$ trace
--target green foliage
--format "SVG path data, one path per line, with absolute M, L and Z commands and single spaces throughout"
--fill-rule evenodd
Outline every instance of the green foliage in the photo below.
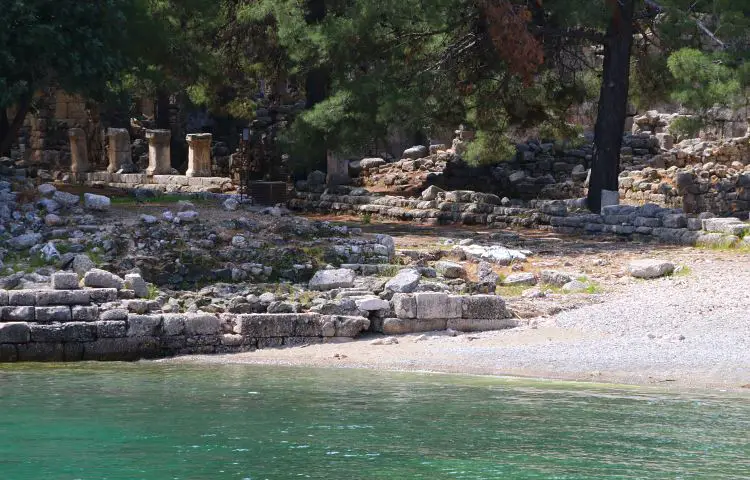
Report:
M 685 138 L 696 138 L 698 135 L 705 122 L 699 116 L 685 116 L 676 118 L 672 121 L 669 127 L 670 133 L 677 137 L 678 139 Z
M 740 92 L 740 84 L 735 71 L 723 64 L 721 58 L 707 54 L 695 49 L 685 48 L 674 53 L 669 57 L 667 65 L 675 80 L 675 89 L 671 97 L 686 107 L 702 113 L 717 105 L 730 106 L 735 103 Z
M 472 165 L 488 165 L 508 160 L 516 153 L 507 137 L 501 133 L 484 131 L 478 131 L 474 140 L 469 144 L 465 155 L 467 162 Z
M 134 26 L 142 24 L 144 13 L 140 0 L 102 0 L 94 2 L 83 2 L 75 0 L 4 0 L 0 8 L 4 18 L 9 19 L 0 31 L 0 108 L 15 105 L 23 95 L 33 94 L 40 88 L 56 85 L 71 93 L 80 93 L 99 100 L 104 97 L 108 88 L 119 82 L 118 74 L 133 63 L 131 43 L 135 41 Z

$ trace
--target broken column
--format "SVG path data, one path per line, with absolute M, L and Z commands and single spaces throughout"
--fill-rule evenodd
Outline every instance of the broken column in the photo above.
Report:
M 115 173 L 121 170 L 129 169 L 132 165 L 132 159 L 130 139 L 129 134 L 127 129 L 117 128 L 109 128 L 107 131 L 109 141 L 108 152 L 109 165 L 107 169 L 108 173 Z
M 88 172 L 89 168 L 87 144 L 85 131 L 81 128 L 71 128 L 68 132 L 70 142 L 71 158 L 71 172 L 75 174 Z
M 149 175 L 165 175 L 171 173 L 171 145 L 170 147 L 171 134 L 170 130 L 146 130 L 146 135 L 149 145 L 149 164 L 146 172 Z
M 189 147 L 188 166 L 186 176 L 191 177 L 211 177 L 211 151 L 210 151 L 212 136 L 210 133 L 200 133 L 198 134 L 188 134 L 186 138 Z

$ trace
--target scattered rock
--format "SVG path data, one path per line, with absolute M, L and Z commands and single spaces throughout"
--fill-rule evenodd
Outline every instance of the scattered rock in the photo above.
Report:
M 397 338 L 393 337 L 385 337 L 387 338 L 382 338 L 374 340 L 369 344 L 371 345 L 394 345 L 399 343 Z
M 536 285 L 537 281 L 537 277 L 533 273 L 527 272 L 521 272 L 517 273 L 513 273 L 507 276 L 503 281 L 503 285 L 510 286 L 523 285 L 527 285 L 531 286 Z
M 339 288 L 350 288 L 354 286 L 354 282 L 356 275 L 354 271 L 347 269 L 335 269 L 331 270 L 321 270 L 317 271 L 309 283 L 309 289 L 324 291 Z
M 457 263 L 446 261 L 440 261 L 435 264 L 435 268 L 438 273 L 446 278 L 452 279 L 457 278 L 464 278 L 466 275 L 466 269 L 461 265 Z
M 132 290 L 135 292 L 136 297 L 141 298 L 147 298 L 149 295 L 148 287 L 145 281 L 140 274 L 134 273 L 130 274 L 126 274 L 124 278 L 124 284 L 125 288 Z
M 189 223 L 197 221 L 199 215 L 197 211 L 191 210 L 186 210 L 178 212 L 176 219 L 177 218 L 181 222 Z
M 635 278 L 648 279 L 652 279 L 662 277 L 673 273 L 675 266 L 673 263 L 663 260 L 647 259 L 631 261 L 628 267 L 628 273 Z
M 72 272 L 54 272 L 51 277 L 51 285 L 53 289 L 58 290 L 70 290 L 79 288 L 79 278 L 77 274 Z
M 569 293 L 581 292 L 587 290 L 589 286 L 585 283 L 578 280 L 572 280 L 562 286 L 562 291 Z
M 396 293 L 413 293 L 417 288 L 421 279 L 421 275 L 417 270 L 411 269 L 403 269 L 394 277 L 386 283 L 385 288 L 390 291 Z
M 90 210 L 101 211 L 106 211 L 110 208 L 111 204 L 110 198 L 106 196 L 89 193 L 84 193 L 84 207 Z
M 13 249 L 18 250 L 22 250 L 30 248 L 35 245 L 41 242 L 43 238 L 41 234 L 37 233 L 28 233 L 11 238 L 8 242 L 8 246 Z
M 403 153 L 402 158 L 410 159 L 414 160 L 423 158 L 428 156 L 429 152 L 428 147 L 420 145 L 418 146 L 414 146 L 405 150 Z
M 240 206 L 239 202 L 235 199 L 230 197 L 231 198 L 226 199 L 222 204 L 223 209 L 227 211 L 236 211 L 239 207 Z

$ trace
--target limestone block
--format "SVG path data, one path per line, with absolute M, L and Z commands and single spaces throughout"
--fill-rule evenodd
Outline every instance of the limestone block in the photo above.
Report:
M 17 345 L 18 353 L 18 360 L 24 362 L 61 362 L 65 360 L 65 351 L 62 343 L 34 343 L 21 344 Z
M 499 330 L 518 327 L 518 322 L 514 319 L 505 319 L 497 318 L 495 319 L 451 319 L 447 321 L 447 328 L 463 332 L 473 332 Z
M 25 343 L 30 341 L 30 330 L 28 324 L 19 322 L 20 323 L 0 323 L 0 343 Z
M 664 260 L 646 259 L 631 261 L 628 267 L 628 273 L 635 278 L 648 279 L 656 278 L 671 274 L 674 270 L 675 267 L 673 263 Z
M 129 315 L 127 322 L 128 324 L 127 337 L 145 337 L 158 336 L 160 330 L 162 319 L 161 315 Z
M 466 269 L 460 264 L 454 262 L 446 261 L 439 261 L 435 263 L 435 268 L 438 273 L 446 278 L 453 279 L 458 278 L 462 278 L 466 276 Z
M 390 303 L 376 296 L 368 296 L 366 297 L 355 299 L 355 303 L 360 310 L 371 312 L 370 311 L 390 310 Z
M 171 170 L 171 130 L 146 130 L 146 135 L 149 145 L 149 164 L 147 171 L 147 175 L 155 175 L 168 174 Z
M 83 282 L 86 287 L 97 288 L 107 288 L 122 289 L 124 285 L 124 280 L 115 274 L 96 268 L 88 271 L 84 276 Z
M 53 289 L 58 290 L 74 290 L 79 288 L 79 279 L 77 274 L 73 272 L 54 272 L 51 277 L 51 285 Z
M 221 344 L 225 346 L 234 347 L 242 346 L 245 340 L 242 335 L 234 334 L 223 334 L 221 337 Z
M 97 211 L 105 211 L 109 210 L 111 203 L 110 198 L 106 196 L 89 193 L 84 193 L 84 205 L 86 209 Z
M 88 305 L 91 301 L 90 291 L 86 290 L 45 290 L 35 292 L 37 306 L 66 305 Z
M 70 323 L 47 325 L 30 325 L 31 341 L 34 342 L 52 343 L 61 342 L 82 342 L 95 340 L 97 332 L 97 325 L 81 322 L 74 322 Z
M 162 327 L 164 335 L 169 336 L 174 336 L 183 335 L 185 332 L 185 315 L 179 314 L 164 314 L 163 317 L 163 327 Z
M 36 291 L 32 290 L 9 290 L 8 293 L 8 305 L 13 306 L 32 306 L 36 305 Z
M 399 319 L 414 319 L 417 315 L 417 306 L 415 297 L 413 295 L 397 293 L 392 298 L 394 312 Z
M 8 304 L 8 291 L 6 290 L 0 290 L 0 307 L 7 306 Z
M 69 306 L 53 306 L 49 307 L 39 307 L 35 308 L 35 321 L 40 323 L 61 322 L 68 322 L 72 320 L 71 309 Z
M 118 298 L 118 290 L 115 288 L 94 288 L 89 290 L 85 290 L 90 296 L 90 301 L 98 304 L 116 301 Z
M 390 318 L 383 321 L 383 333 L 389 335 L 442 330 L 446 330 L 447 320 L 445 319 L 408 319 Z
M 415 294 L 417 309 L 417 318 L 425 320 L 434 319 L 461 318 L 461 297 L 450 296 L 444 293 L 428 292 L 421 292 Z
M 99 319 L 104 321 L 127 320 L 128 316 L 128 310 L 120 308 L 108 310 L 100 313 Z
M 189 186 L 189 177 L 182 175 L 155 175 L 152 177 L 152 181 L 157 184 L 162 185 Z
M 125 337 L 127 334 L 127 321 L 115 321 L 101 320 L 93 323 L 96 327 L 96 334 L 98 338 L 114 338 Z
M 359 333 L 368 329 L 370 325 L 370 320 L 366 318 L 362 317 L 337 316 L 333 317 L 335 327 L 335 337 L 346 337 L 353 338 L 359 335 Z
M 9 362 L 14 362 L 18 361 L 17 349 L 15 344 L 0 344 L 0 363 Z
M 492 295 L 474 295 L 462 297 L 462 313 L 461 317 L 465 319 L 504 319 L 508 317 L 505 301 L 500 296 Z
M 80 128 L 71 128 L 68 132 L 70 142 L 71 162 L 71 172 L 76 174 L 88 172 L 89 168 L 87 140 L 86 135 L 84 130 Z
M 312 318 L 319 318 L 319 314 L 242 314 L 235 317 L 235 332 L 247 337 L 262 338 L 291 336 L 294 334 L 297 320 L 301 315 L 306 315 Z
M 184 322 L 185 328 L 184 328 L 186 336 L 199 335 L 215 335 L 221 333 L 221 323 L 217 316 L 205 314 L 186 314 Z
M 72 320 L 76 321 L 87 322 L 93 322 L 99 319 L 99 307 L 95 305 L 93 306 L 74 306 L 71 308 Z
M 145 281 L 140 274 L 134 273 L 132 274 L 126 274 L 124 278 L 125 283 L 125 287 L 134 291 L 136 296 L 140 298 L 147 298 L 149 294 L 148 287 Z
M 309 284 L 310 289 L 324 291 L 339 288 L 350 288 L 354 286 L 354 282 L 356 275 L 352 270 L 346 269 L 334 269 L 332 270 L 318 270 L 310 281 Z
M 137 360 L 143 358 L 157 358 L 161 353 L 160 343 L 159 338 L 144 336 L 117 338 L 100 338 L 92 342 L 85 342 L 83 358 L 85 360 L 110 361 L 128 361 Z
M 5 307 L 2 307 L 2 313 L 0 316 L 3 321 L 10 322 L 31 322 L 35 321 L 35 307 L 29 306 L 9 306 Z

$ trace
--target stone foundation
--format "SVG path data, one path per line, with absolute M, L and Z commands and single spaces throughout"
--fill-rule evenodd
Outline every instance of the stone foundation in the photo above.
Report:
M 93 172 L 77 176 L 77 180 L 88 186 L 102 186 L 129 190 L 139 188 L 166 193 L 193 192 L 204 191 L 219 193 L 234 191 L 235 187 L 231 179 L 224 177 L 189 177 L 185 175 L 149 175 L 142 173 L 123 174 L 104 172 Z
M 107 304 L 118 300 L 118 289 L 84 289 L 82 290 L 0 291 L 0 362 L 33 361 L 79 361 L 83 360 L 122 361 L 190 354 L 234 353 L 262 348 L 327 342 L 336 337 L 353 338 L 370 327 L 367 318 L 323 315 L 315 313 L 293 314 L 225 314 L 216 315 L 197 313 L 176 314 L 168 313 L 148 313 L 148 301 L 132 300 L 127 309 L 113 308 Z

